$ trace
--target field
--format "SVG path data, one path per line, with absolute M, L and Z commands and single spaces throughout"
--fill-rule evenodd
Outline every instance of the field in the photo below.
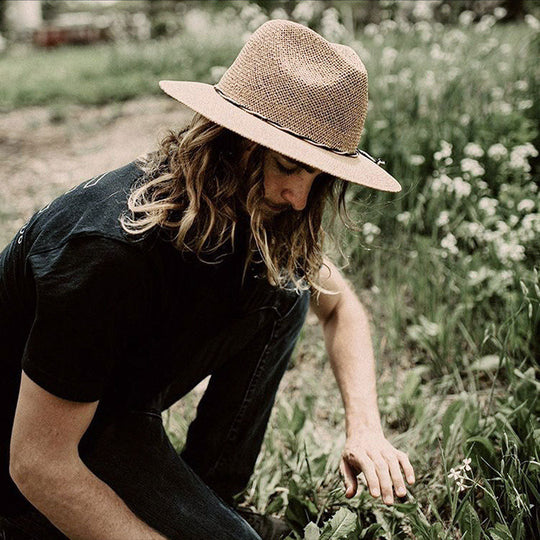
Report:
M 348 206 L 361 232 L 342 231 L 336 236 L 345 256 L 336 256 L 356 289 L 370 313 L 377 362 L 379 405 L 385 432 L 394 445 L 408 453 L 417 477 L 405 498 L 388 507 L 363 489 L 353 500 L 345 499 L 337 468 L 344 439 L 343 410 L 316 322 L 310 314 L 290 367 L 282 383 L 255 475 L 240 501 L 261 511 L 285 515 L 295 527 L 295 539 L 450 539 L 531 540 L 540 525 L 539 335 L 540 331 L 540 196 L 538 192 L 539 34 L 534 24 L 443 26 L 424 23 L 403 27 L 387 20 L 347 41 L 363 59 L 370 77 L 370 109 L 360 148 L 386 161 L 386 169 L 402 183 L 403 191 L 394 195 L 354 188 Z M 194 12 L 186 34 L 172 40 L 37 52 L 19 48 L 0 57 L 1 90 L 0 150 L 3 166 L 0 205 L 0 240 L 3 246 L 34 211 L 76 183 L 124 163 L 151 147 L 162 129 L 179 125 L 188 118 L 188 111 L 157 92 L 156 80 L 170 78 L 214 82 L 238 52 L 246 21 L 209 21 L 206 13 Z M 175 443 L 180 447 L 204 383 L 166 415 L 167 428 Z

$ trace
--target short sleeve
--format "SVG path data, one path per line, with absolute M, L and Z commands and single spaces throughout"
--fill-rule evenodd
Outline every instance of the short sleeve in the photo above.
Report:
M 137 332 L 139 314 L 144 313 L 144 273 L 143 254 L 133 247 L 112 239 L 82 236 L 71 239 L 62 246 L 42 253 L 30 254 L 29 261 L 35 284 L 36 297 L 35 316 L 25 347 L 22 359 L 22 369 L 35 382 L 50 393 L 67 400 L 89 402 L 99 400 L 125 343 Z

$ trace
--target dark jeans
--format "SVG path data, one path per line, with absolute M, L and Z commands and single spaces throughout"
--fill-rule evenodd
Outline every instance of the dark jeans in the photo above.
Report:
M 209 385 L 198 406 L 196 419 L 190 425 L 185 446 L 181 456 L 175 451 L 164 430 L 160 410 L 169 406 L 175 397 L 164 393 L 153 408 L 127 412 L 91 427 L 80 443 L 81 457 L 90 470 L 111 487 L 139 518 L 170 539 L 193 540 L 213 539 L 252 540 L 261 538 L 231 507 L 233 496 L 247 486 L 259 453 L 279 383 L 284 373 L 307 312 L 309 293 L 267 296 L 236 328 L 235 333 L 224 338 L 215 360 Z M 3 521 L 5 539 L 27 539 L 52 540 L 66 538 L 36 509 Z M 243 338 L 242 324 L 250 325 L 248 342 L 238 347 Z

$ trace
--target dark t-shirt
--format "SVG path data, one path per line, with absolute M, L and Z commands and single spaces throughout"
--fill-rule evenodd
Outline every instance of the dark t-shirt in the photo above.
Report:
M 0 513 L 15 510 L 23 504 L 8 474 L 9 442 L 22 368 L 31 379 L 50 393 L 68 400 L 89 402 L 100 400 L 97 416 L 128 408 L 166 408 L 187 392 L 208 374 L 199 354 L 202 349 L 210 350 L 213 342 L 259 302 L 281 293 L 256 274 L 262 270 L 253 264 L 247 277 L 248 287 L 241 280 L 245 251 L 241 226 L 234 252 L 224 249 L 220 264 L 206 264 L 175 249 L 160 231 L 138 236 L 128 235 L 120 226 L 119 217 L 126 208 L 127 196 L 133 183 L 142 179 L 144 173 L 133 163 L 96 177 L 73 188 L 33 215 L 0 255 L 0 331 L 2 335 L 2 352 L 0 362 Z M 200 359 L 196 364 L 189 361 L 196 356 Z

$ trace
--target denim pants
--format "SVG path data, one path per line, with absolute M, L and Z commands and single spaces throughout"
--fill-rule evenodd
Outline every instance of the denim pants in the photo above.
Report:
M 79 449 L 82 460 L 91 471 L 114 490 L 136 516 L 168 538 L 182 540 L 253 540 L 261 538 L 232 508 L 233 497 L 247 486 L 259 453 L 277 390 L 307 313 L 309 292 L 263 295 L 255 307 L 236 325 L 234 334 L 223 336 L 212 357 L 200 362 L 211 375 L 209 384 L 198 406 L 196 419 L 190 424 L 184 449 L 180 456 L 170 442 L 162 424 L 161 412 L 177 400 L 173 385 L 150 406 L 142 410 L 130 410 L 109 420 L 92 424 L 82 440 Z M 0 522 L 0 540 L 19 539 L 50 540 L 66 538 L 41 513 L 33 509 Z M 244 336 L 251 336 L 244 344 Z M 207 373 L 201 373 L 201 381 Z

